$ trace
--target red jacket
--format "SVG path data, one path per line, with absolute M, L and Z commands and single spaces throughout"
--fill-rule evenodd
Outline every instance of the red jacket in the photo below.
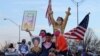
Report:
M 62 51 L 68 50 L 68 45 L 67 41 L 64 36 L 60 34 L 57 38 L 56 36 L 56 44 L 55 42 L 56 46 L 56 49 Z

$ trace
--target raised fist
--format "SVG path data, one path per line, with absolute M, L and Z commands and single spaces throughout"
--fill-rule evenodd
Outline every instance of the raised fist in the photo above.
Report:
M 65 13 L 68 15 L 72 14 L 70 12 L 71 8 L 69 7 L 67 12 Z

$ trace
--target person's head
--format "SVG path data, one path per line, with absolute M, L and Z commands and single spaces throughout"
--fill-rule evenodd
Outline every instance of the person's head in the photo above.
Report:
M 34 45 L 34 46 L 38 46 L 40 42 L 40 38 L 38 37 L 36 37 L 32 39 L 32 41 Z
M 5 53 L 4 53 L 0 51 L 0 56 L 5 56 Z
M 49 42 L 50 42 L 52 38 L 52 34 L 50 33 L 46 33 L 46 41 Z
M 57 24 L 61 25 L 63 22 L 63 18 L 62 17 L 58 17 L 56 21 L 57 21 Z
M 54 32 L 54 36 L 59 36 L 61 32 L 62 31 L 58 29 Z
M 9 46 L 9 48 L 14 48 L 13 43 L 10 43 Z
M 46 34 L 46 30 L 41 30 L 39 34 L 39 36 L 40 36 L 44 37 Z
M 30 42 L 29 40 L 28 45 L 31 46 L 31 41 Z
M 22 39 L 22 44 L 25 44 L 26 42 L 26 40 L 24 39 Z

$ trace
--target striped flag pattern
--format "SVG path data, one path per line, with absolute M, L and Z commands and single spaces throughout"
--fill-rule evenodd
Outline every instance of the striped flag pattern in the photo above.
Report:
M 50 14 L 49 16 L 49 11 L 52 11 L 51 0 L 49 0 L 49 2 L 46 13 L 46 18 L 48 18 L 49 25 L 51 25 Z
M 91 13 L 88 13 L 79 25 L 75 28 L 66 33 L 65 34 L 66 37 L 73 39 L 78 39 L 83 40 L 84 39 L 84 35 L 87 29 L 89 20 L 89 14 Z

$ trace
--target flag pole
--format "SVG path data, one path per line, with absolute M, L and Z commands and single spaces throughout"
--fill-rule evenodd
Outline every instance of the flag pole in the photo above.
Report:
M 76 12 L 77 12 L 76 16 L 77 14 L 77 27 L 79 23 L 79 7 L 80 3 L 81 3 L 85 0 L 78 0 L 80 1 L 76 0 L 71 0 L 76 6 L 77 8 Z
M 78 27 L 79 17 L 79 9 L 78 11 L 79 6 L 78 5 L 79 3 L 77 1 L 77 25 Z

